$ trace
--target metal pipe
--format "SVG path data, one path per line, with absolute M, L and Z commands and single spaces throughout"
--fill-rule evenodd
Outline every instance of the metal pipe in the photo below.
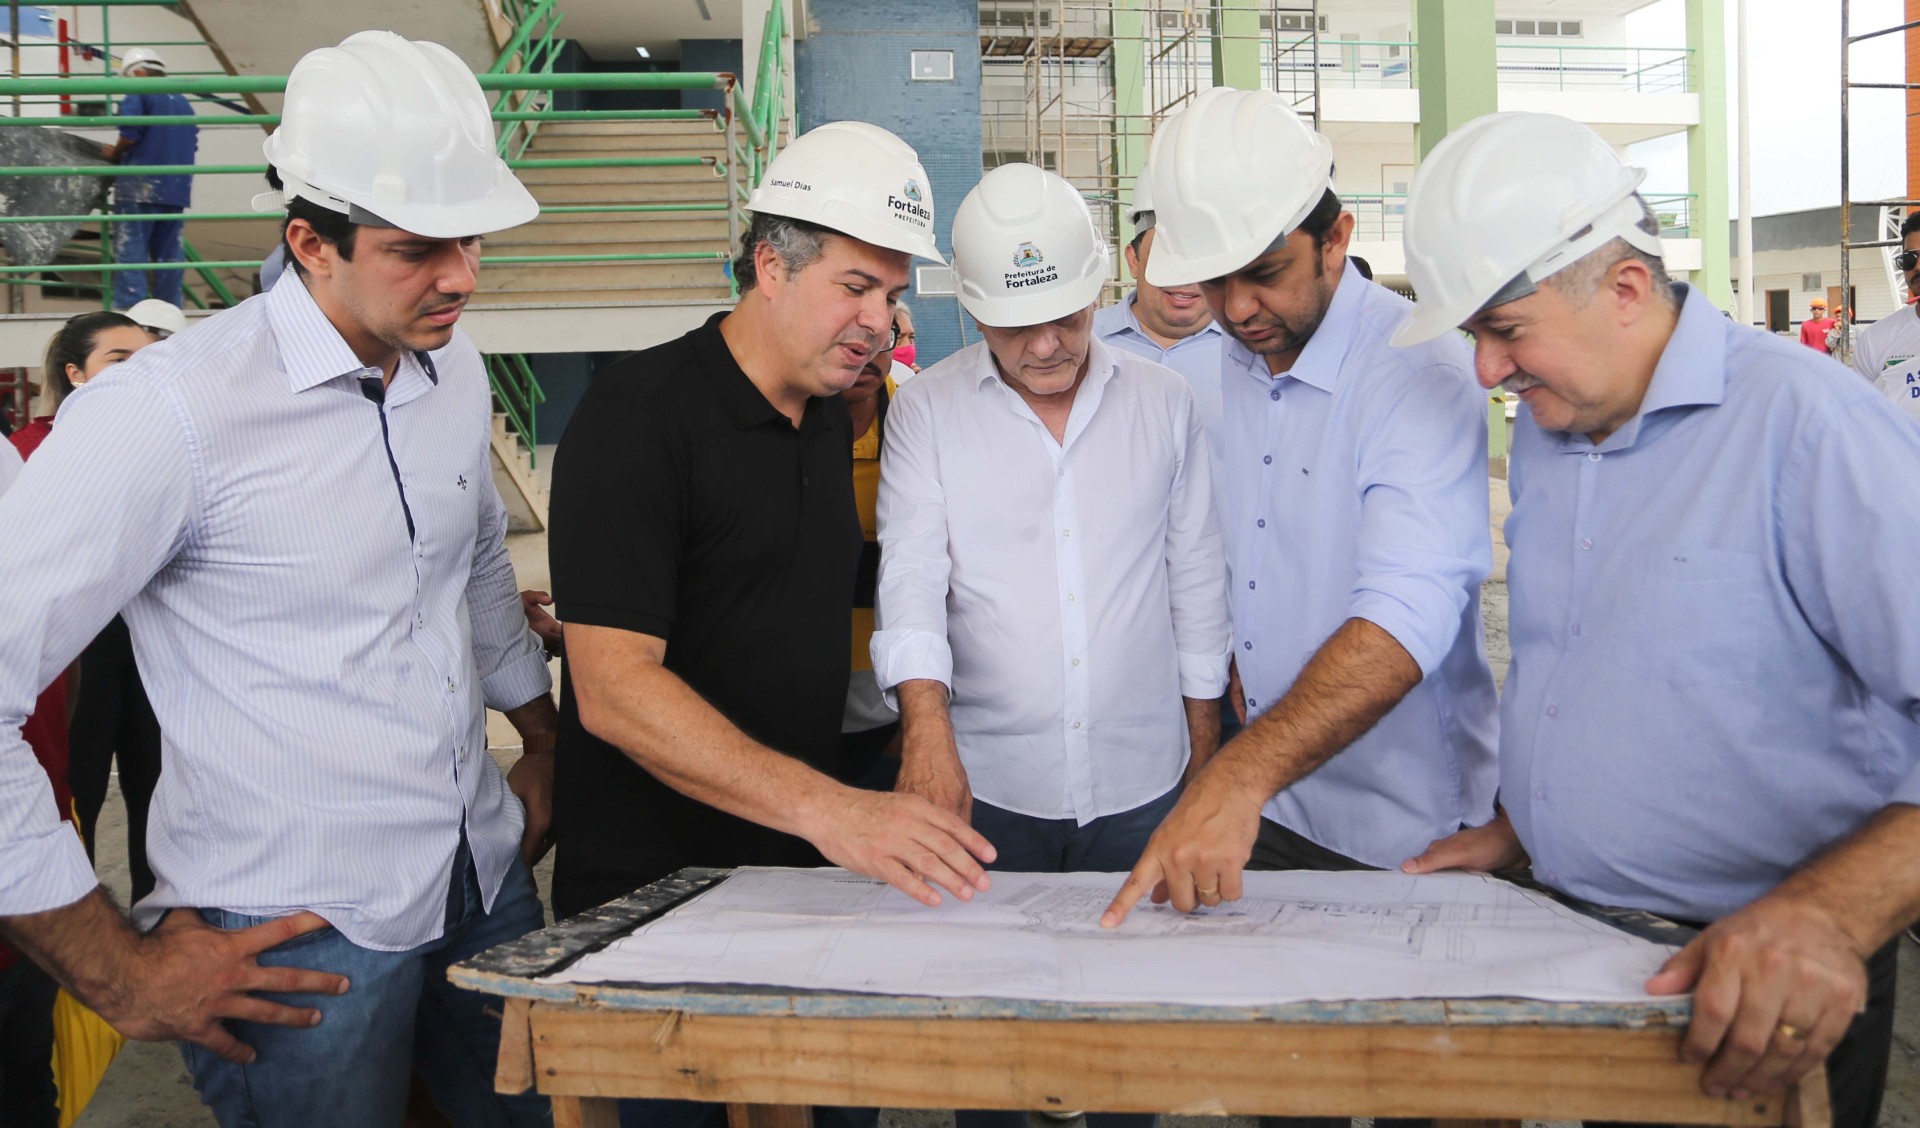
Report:
M 268 165 L 188 165 L 94 166 L 16 166 L 0 167 L 0 177 L 10 176 L 31 177 L 80 176 L 118 177 L 127 175 L 150 176 L 218 174 L 241 174 L 264 175 Z M 630 158 L 596 158 L 528 159 L 506 161 L 509 167 L 517 170 L 538 169 L 685 167 L 716 164 L 714 157 L 634 157 Z
M 658 253 L 572 255 L 520 255 L 482 256 L 481 265 L 565 264 L 639 262 L 724 262 L 727 258 L 726 252 Z M 42 273 L 78 273 L 177 270 L 190 266 L 200 270 L 258 268 L 263 260 L 214 260 L 193 262 L 53 264 L 41 266 L 0 266 L 0 275 L 16 275 Z
M 243 221 L 253 220 L 279 222 L 280 214 L 273 212 L 238 212 L 190 213 L 141 215 L 91 214 L 0 216 L 0 225 L 52 223 L 134 223 L 178 220 L 188 222 Z M 596 205 L 566 205 L 544 206 L 539 211 L 540 215 L 567 214 L 710 212 L 726 210 L 727 205 L 720 203 L 690 203 L 675 204 Z
M 1849 2 L 1840 3 L 1840 120 L 1839 124 L 1840 222 L 1840 274 L 1841 286 L 1836 315 L 1839 331 L 1835 357 L 1845 363 L 1851 362 L 1850 338 L 1852 319 L 1851 300 L 1851 272 L 1852 210 L 1850 192 L 1850 81 Z
M 1746 0 L 1736 0 L 1736 17 L 1737 21 L 1736 54 L 1739 72 L 1736 94 L 1738 193 L 1739 212 L 1736 223 L 1736 247 L 1740 262 L 1739 290 L 1736 296 L 1737 318 L 1741 325 L 1752 325 L 1754 277 L 1749 96 L 1748 12 Z

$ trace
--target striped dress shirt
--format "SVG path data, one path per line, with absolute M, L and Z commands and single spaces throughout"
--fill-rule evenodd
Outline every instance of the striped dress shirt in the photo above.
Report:
M 378 371 L 362 364 L 294 276 L 272 290 L 146 350 L 75 392 L 63 406 L 59 425 L 0 505 L 0 873 L 0 916 L 40 911 L 75 902 L 96 884 L 76 837 L 59 823 L 46 778 L 18 733 L 35 696 L 123 606 L 143 679 L 164 734 L 163 772 L 150 807 L 149 854 L 158 885 L 133 913 L 142 928 L 172 907 L 208 907 L 267 917 L 311 908 L 361 947 L 404 951 L 442 934 L 450 869 L 464 827 L 488 908 L 517 850 L 524 814 L 486 750 L 483 706 L 515 708 L 551 688 L 543 653 L 523 618 L 504 541 L 505 515 L 490 472 L 490 396 L 479 354 L 463 333 L 436 353 L 407 355 L 381 396 Z

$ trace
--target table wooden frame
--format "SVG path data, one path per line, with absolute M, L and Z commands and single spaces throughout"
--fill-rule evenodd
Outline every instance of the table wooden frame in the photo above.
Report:
M 1066 1109 L 1315 1116 L 1432 1117 L 1450 1123 L 1572 1119 L 1829 1128 L 1825 1076 L 1817 1072 L 1785 1091 L 1741 1101 L 1710 1099 L 1698 1087 L 1699 1067 L 1679 1062 L 1677 1050 L 1689 1012 L 1686 998 L 1643 1004 L 1562 1004 L 1510 999 L 1314 1003 L 1267 1007 L 1115 1006 L 869 995 L 760 987 L 545 984 L 537 980 L 726 878 L 727 870 L 687 869 L 600 908 L 484 953 L 451 969 L 454 984 L 503 997 L 503 1025 L 496 1085 L 502 1093 L 535 1090 L 552 1098 L 557 1128 L 612 1128 L 618 1097 L 678 1098 L 730 1104 L 730 1128 L 809 1128 L 811 1106 Z

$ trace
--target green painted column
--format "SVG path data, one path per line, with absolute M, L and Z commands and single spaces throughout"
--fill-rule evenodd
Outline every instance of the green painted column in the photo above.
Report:
M 1130 242 L 1134 233 L 1125 223 L 1124 213 L 1131 198 L 1134 179 L 1145 165 L 1150 134 L 1146 96 L 1146 45 L 1141 7 L 1145 0 L 1118 0 L 1113 10 L 1112 72 L 1114 96 L 1115 129 L 1111 159 L 1117 201 L 1113 220 L 1117 244 Z M 1124 277 L 1124 256 L 1116 256 L 1116 270 Z
M 1414 0 L 1413 26 L 1420 119 L 1416 129 L 1417 152 L 1422 159 L 1448 132 L 1474 118 L 1498 110 L 1493 0 Z
M 1688 129 L 1689 189 L 1693 194 L 1689 234 L 1701 242 L 1702 268 L 1693 275 L 1692 283 L 1720 308 L 1732 308 L 1729 233 L 1727 107 L 1728 76 L 1725 43 L 1724 0 L 1686 0 L 1687 43 L 1692 52 L 1689 89 L 1698 97 L 1700 123 Z
M 1262 89 L 1262 41 L 1259 18 L 1263 5 L 1260 0 L 1213 0 L 1212 64 L 1214 85 L 1249 90 Z

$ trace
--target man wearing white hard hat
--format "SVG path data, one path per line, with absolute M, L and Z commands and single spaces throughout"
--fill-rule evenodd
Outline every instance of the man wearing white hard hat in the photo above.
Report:
M 264 147 L 286 183 L 284 238 L 297 276 L 90 381 L 62 406 L 63 422 L 0 504 L 0 525 L 36 529 L 36 537 L 0 538 L 0 708 L 0 931 L 130 1037 L 180 1039 L 196 1088 L 221 1124 L 399 1124 L 414 1071 L 455 1124 L 545 1124 L 545 1099 L 494 1094 L 491 1075 L 499 1032 L 496 1001 L 447 984 L 448 964 L 540 926 L 541 910 L 528 868 L 546 833 L 554 713 L 543 651 L 526 625 L 503 540 L 505 511 L 492 485 L 488 383 L 478 352 L 455 324 L 475 284 L 480 235 L 529 221 L 538 207 L 494 151 L 488 104 L 469 70 L 445 47 L 369 31 L 303 57 L 289 76 L 283 122 Z M 37 690 L 122 608 L 166 744 L 166 767 L 151 802 L 148 850 L 157 885 L 126 920 L 99 890 L 78 839 L 62 826 L 18 727 Z M 530 753 L 504 778 L 487 752 L 485 708 L 508 711 Z
M 567 684 L 563 689 L 555 904 L 563 914 L 599 904 L 687 865 L 819 865 L 821 858 L 883 880 L 929 905 L 987 887 L 978 859 L 992 859 L 992 848 L 960 818 L 912 796 L 857 790 L 837 782 L 856 575 L 862 543 L 848 459 L 854 437 L 843 393 L 876 353 L 891 346 L 894 304 L 907 287 L 912 258 L 938 261 L 928 178 L 911 146 L 877 125 L 837 121 L 799 136 L 774 159 L 748 204 L 753 217 L 734 265 L 741 300 L 684 337 L 625 358 L 601 373 L 575 412 L 556 457 L 551 510 L 552 589 L 566 619 Z
M 1475 119 L 1437 145 L 1414 178 L 1404 227 L 1408 270 L 1421 302 L 1395 339 L 1411 342 L 1465 328 L 1474 336 L 1480 384 L 1521 396 L 1511 465 L 1510 606 L 1513 660 L 1502 703 L 1500 821 L 1435 843 L 1410 869 L 1503 867 L 1530 857 L 1534 878 L 1585 901 L 1646 910 L 1705 929 L 1646 984 L 1649 994 L 1695 994 L 1683 1058 L 1704 1064 L 1704 1091 L 1736 1099 L 1778 1088 L 1826 1060 L 1835 1125 L 1875 1124 L 1891 1038 L 1896 935 L 1920 913 L 1920 739 L 1920 591 L 1908 579 L 1920 541 L 1920 495 L 1885 483 L 1920 479 L 1920 432 L 1874 389 L 1822 354 L 1727 320 L 1698 290 L 1667 282 L 1656 220 L 1636 191 L 1642 176 L 1587 126 L 1553 115 L 1507 113 Z
M 116 176 L 113 187 L 114 215 L 156 219 L 124 219 L 112 225 L 115 262 L 140 264 L 184 261 L 184 221 L 178 217 L 190 203 L 192 177 L 186 174 L 136 175 Z M 102 148 L 104 159 L 130 167 L 191 165 L 196 162 L 198 126 L 181 124 L 131 124 L 120 127 L 118 139 Z M 183 270 L 126 270 L 114 272 L 113 307 L 124 311 L 151 294 L 176 306 L 182 302 Z M 118 116 L 193 116 L 193 108 L 183 94 L 143 92 L 126 95 L 115 110 Z M 128 78 L 165 78 L 167 66 L 159 53 L 148 47 L 134 47 L 121 58 L 121 73 Z
M 1225 479 L 1224 539 L 1231 570 L 1237 698 L 1249 723 L 1190 785 L 1104 918 L 1112 925 L 1159 883 L 1179 909 L 1238 898 L 1243 869 L 1394 867 L 1434 838 L 1493 818 L 1495 689 L 1482 647 L 1478 592 L 1491 567 L 1484 394 L 1474 386 L 1466 348 L 1457 339 L 1402 350 L 1386 339 L 1409 303 L 1361 276 L 1346 254 L 1354 223 L 1332 190 L 1333 146 L 1299 119 L 1279 95 L 1219 88 L 1204 92 L 1155 136 L 1149 161 L 1157 219 L 1149 282 L 1198 286 L 1230 336 L 1222 379 L 1223 439 L 1215 457 Z
M 1199 770 L 1217 746 L 1219 698 L 1226 687 L 1228 628 L 1224 562 L 1212 506 L 1204 419 L 1190 387 L 1171 369 L 1101 343 L 1092 333 L 1093 306 L 1108 275 L 1108 256 L 1077 189 L 1031 164 L 1010 164 L 990 171 L 955 213 L 954 254 L 960 301 L 986 338 L 925 371 L 902 391 L 888 419 L 878 516 L 882 553 L 873 654 L 878 683 L 902 706 L 903 746 L 899 786 L 969 818 L 999 851 L 998 868 L 1046 872 L 1126 870 L 1177 797 L 1182 779 Z

